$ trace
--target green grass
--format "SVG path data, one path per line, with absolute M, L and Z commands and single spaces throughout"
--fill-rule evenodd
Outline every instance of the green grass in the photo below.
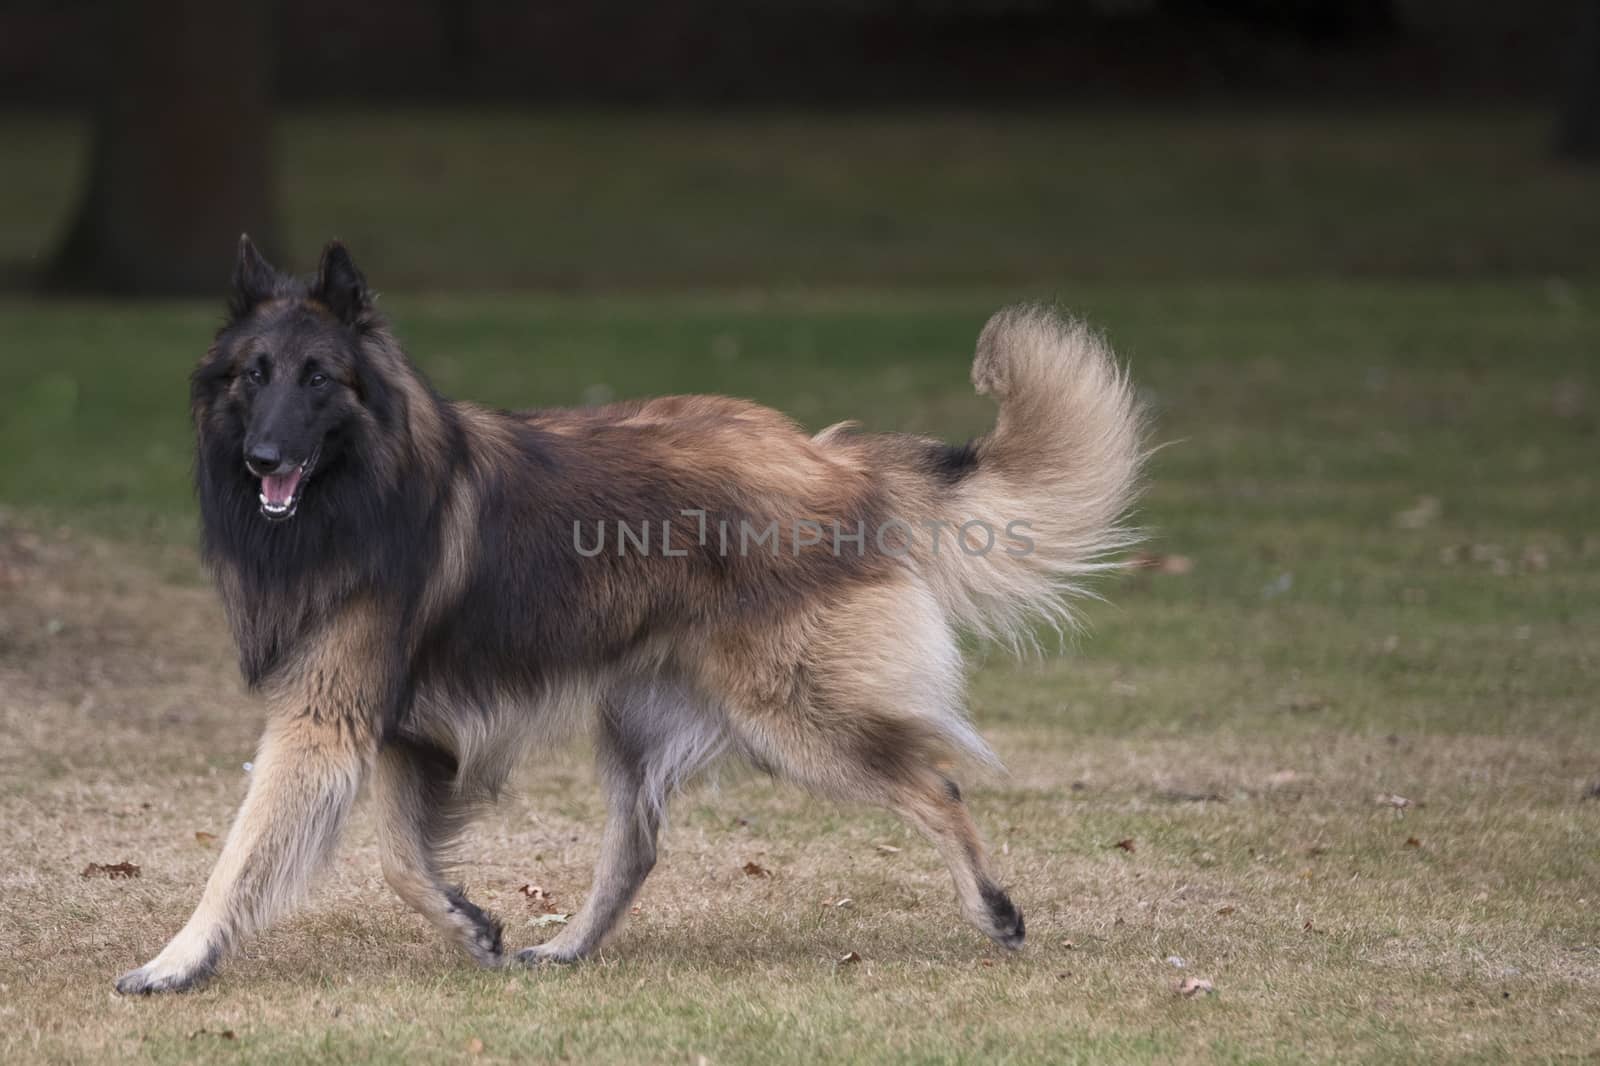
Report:
M 1 842 L 4 846 L 0 1043 L 7 1061 L 469 1061 L 954 1062 L 1551 1061 L 1600 1053 L 1600 801 L 1584 797 L 1600 775 L 1594 696 L 1600 675 L 1599 290 L 1594 284 L 1070 284 L 1048 290 L 1109 331 L 1157 413 L 1158 452 L 1142 512 L 1156 551 L 1193 560 L 1188 574 L 1142 572 L 1110 583 L 1089 637 L 1065 657 L 1017 662 L 979 651 L 972 708 L 1011 770 L 966 790 L 1030 923 L 1031 947 L 1001 959 L 956 920 L 945 875 L 921 844 L 881 814 L 837 809 L 739 774 L 683 799 L 639 914 L 597 965 L 536 975 L 470 971 L 382 886 L 365 814 L 309 911 L 258 940 L 202 993 L 153 1003 L 114 1000 L 109 979 L 153 952 L 182 920 L 215 853 L 193 831 L 221 832 L 237 799 L 259 712 L 237 694 L 217 607 L 194 567 L 183 379 L 214 326 L 214 308 L 9 303 L 1 311 L 0 382 L 0 595 Z M 973 338 L 985 315 L 1016 288 L 618 297 L 401 296 L 386 302 L 417 358 L 446 393 L 514 406 L 707 388 L 755 396 L 816 427 L 842 417 L 957 437 L 983 429 L 991 413 L 964 382 Z M 582 898 L 602 812 L 584 758 L 537 767 L 468 840 L 462 875 L 476 896 L 509 917 L 515 942 L 538 940 L 516 885 L 533 880 L 570 908 Z M 79 879 L 83 864 L 127 859 L 146 869 L 133 883 Z M 1184 973 L 1214 980 L 1215 996 L 1185 1000 L 1171 990 Z M 1374 799 L 1394 792 L 1414 801 L 1402 815 Z
M 1547 114 L 1480 111 L 1467 113 L 1317 114 L 1201 110 L 1176 114 L 1112 113 L 695 116 L 581 114 L 337 113 L 287 116 L 277 130 L 289 253 L 303 270 L 329 236 L 346 239 L 387 288 L 585 287 L 779 284 L 1036 282 L 1039 278 L 1171 279 L 1254 276 L 1531 276 L 1592 273 L 1600 234 L 1600 176 L 1549 159 Z M 86 160 L 85 127 L 65 121 L 0 116 L 7 165 L 0 169 L 0 266 L 38 266 L 62 234 Z M 220 282 L 231 249 L 218 248 Z

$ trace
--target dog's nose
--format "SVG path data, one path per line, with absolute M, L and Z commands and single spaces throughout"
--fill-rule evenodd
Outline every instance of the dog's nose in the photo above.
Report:
M 282 462 L 281 450 L 276 444 L 262 442 L 249 446 L 246 451 L 246 463 L 258 474 L 269 475 L 277 472 Z

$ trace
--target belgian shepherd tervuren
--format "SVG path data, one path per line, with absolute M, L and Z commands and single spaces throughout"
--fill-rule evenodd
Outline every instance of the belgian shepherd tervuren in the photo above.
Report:
M 443 399 L 397 344 L 345 248 L 331 243 L 310 281 L 278 273 L 241 239 L 226 321 L 191 378 L 204 558 L 216 577 L 248 686 L 267 701 L 267 723 L 246 796 L 192 919 L 152 961 L 117 980 L 124 994 L 183 989 L 212 974 L 227 951 L 290 907 L 329 852 L 364 781 L 373 782 L 385 879 L 403 899 L 486 967 L 507 962 L 500 924 L 446 881 L 441 853 L 514 767 L 526 744 L 591 724 L 610 811 L 592 889 L 580 912 L 549 942 L 515 953 L 515 962 L 573 961 L 592 953 L 615 928 L 655 861 L 657 831 L 672 791 L 712 761 L 729 754 L 828 797 L 892 808 L 927 837 L 948 863 L 964 917 L 1004 947 L 1021 946 L 1024 919 L 997 881 L 950 770 L 961 756 L 994 759 L 965 717 L 959 631 L 1024 640 L 1036 616 L 1064 618 L 1065 598 L 1131 538 L 1120 522 L 1134 492 L 1141 452 L 1140 421 L 1129 380 L 1090 330 L 1037 307 L 1000 311 L 979 336 L 972 382 L 1000 406 L 994 430 L 966 445 L 836 426 L 810 438 L 780 413 L 740 400 L 700 396 L 512 413 Z

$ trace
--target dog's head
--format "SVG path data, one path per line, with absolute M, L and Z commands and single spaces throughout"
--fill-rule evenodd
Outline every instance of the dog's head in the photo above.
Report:
M 260 516 L 271 522 L 285 522 L 296 514 L 319 472 L 335 469 L 372 415 L 368 409 L 377 391 L 365 363 L 362 342 L 377 320 L 365 279 L 342 244 L 333 241 L 324 250 L 316 276 L 308 282 L 276 271 L 246 237 L 241 237 L 226 322 L 193 378 L 193 405 L 204 448 L 209 439 L 211 452 L 201 460 L 233 469 L 213 471 L 213 475 L 256 482 Z

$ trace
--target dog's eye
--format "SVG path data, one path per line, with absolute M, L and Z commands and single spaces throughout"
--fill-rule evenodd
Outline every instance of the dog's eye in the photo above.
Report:
M 325 374 L 319 373 L 313 373 L 308 379 L 307 383 L 310 388 L 322 388 L 327 384 L 329 379 Z
M 265 375 L 260 368 L 252 367 L 246 373 L 247 380 L 252 384 L 261 386 L 265 381 Z

